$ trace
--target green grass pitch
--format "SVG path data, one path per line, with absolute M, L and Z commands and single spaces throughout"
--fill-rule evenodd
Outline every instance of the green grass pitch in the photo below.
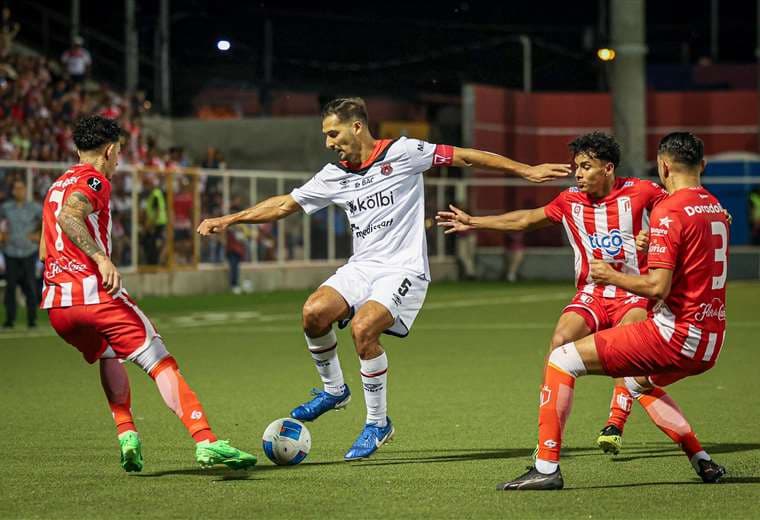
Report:
M 577 383 L 575 406 L 567 427 L 562 466 L 566 490 L 549 493 L 499 493 L 494 485 L 522 473 L 536 444 L 538 392 L 543 359 L 555 320 L 573 293 L 569 284 L 462 284 L 432 284 L 425 306 L 408 339 L 384 338 L 389 358 L 389 413 L 397 427 L 396 439 L 367 461 L 348 464 L 341 459 L 361 428 L 365 415 L 357 361 L 347 331 L 339 332 L 342 367 L 356 397 L 346 411 L 331 412 L 309 425 L 313 440 L 313 451 L 301 466 L 278 468 L 263 457 L 260 438 L 265 426 L 304 400 L 319 380 L 306 351 L 299 325 L 300 308 L 307 291 L 144 300 L 140 306 L 154 319 L 186 377 L 201 398 L 216 433 L 260 457 L 260 464 L 249 473 L 222 469 L 205 471 L 195 466 L 193 444 L 177 419 L 165 408 L 150 378 L 131 366 L 133 412 L 143 440 L 146 465 L 141 474 L 125 474 L 119 466 L 115 432 L 96 371 L 43 323 L 40 331 L 29 336 L 23 329 L 0 335 L 3 356 L 0 383 L 0 518 L 107 518 L 111 517 L 214 518 L 739 518 L 760 518 L 760 390 L 757 383 L 760 364 L 760 284 L 734 283 L 729 286 L 727 342 L 716 367 L 704 375 L 682 381 L 669 388 L 708 450 L 730 473 L 722 485 L 702 485 L 684 456 L 649 420 L 637 404 L 626 429 L 623 452 L 615 458 L 599 453 L 593 442 L 607 415 L 612 381 L 603 377 L 584 377 Z

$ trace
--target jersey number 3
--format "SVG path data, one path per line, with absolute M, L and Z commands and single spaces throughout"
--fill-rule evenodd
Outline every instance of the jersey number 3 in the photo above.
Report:
M 723 289 L 725 285 L 727 276 L 727 258 L 728 236 L 727 229 L 725 223 L 721 221 L 713 221 L 711 224 L 711 228 L 712 234 L 720 237 L 721 241 L 721 245 L 714 250 L 714 258 L 717 263 L 721 263 L 721 275 L 712 277 L 712 290 Z

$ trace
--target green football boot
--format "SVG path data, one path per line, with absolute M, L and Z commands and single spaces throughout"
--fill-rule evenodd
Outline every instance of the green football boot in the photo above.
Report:
M 202 468 L 209 468 L 217 464 L 223 464 L 232 469 L 246 469 L 253 466 L 258 462 L 255 456 L 233 447 L 225 440 L 218 440 L 214 442 L 204 441 L 196 444 L 196 459 Z
M 597 445 L 606 453 L 611 453 L 616 456 L 620 451 L 622 447 L 622 433 L 615 425 L 608 425 L 600 431 L 600 434 L 597 440 Z
M 141 452 L 141 442 L 137 432 L 131 431 L 127 431 L 119 436 L 119 441 L 121 456 L 120 462 L 123 469 L 127 472 L 140 472 L 143 468 L 143 460 Z

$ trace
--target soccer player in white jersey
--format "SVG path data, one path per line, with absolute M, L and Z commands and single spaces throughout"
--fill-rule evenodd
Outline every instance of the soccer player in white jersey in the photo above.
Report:
M 377 140 L 369 131 L 366 107 L 362 98 L 340 98 L 329 102 L 322 111 L 322 130 L 327 148 L 338 153 L 338 162 L 326 165 L 310 180 L 289 194 L 272 197 L 244 211 L 203 221 L 197 229 L 202 236 L 223 232 L 228 226 L 239 223 L 262 223 L 275 221 L 302 210 L 311 214 L 333 203 L 346 212 L 353 237 L 353 254 L 346 265 L 340 268 L 309 297 L 303 307 L 303 327 L 308 348 L 324 386 L 323 391 L 314 391 L 314 398 L 292 410 L 291 417 L 310 422 L 329 410 L 343 408 L 349 403 L 351 392 L 345 383 L 338 355 L 334 321 L 344 328 L 350 321 L 353 340 L 359 359 L 367 412 L 365 427 L 345 456 L 345 460 L 358 460 L 370 456 L 394 434 L 394 428 L 387 414 L 387 380 L 388 360 L 379 340 L 382 333 L 406 337 L 422 306 L 430 279 L 424 223 L 424 190 L 422 173 L 434 166 L 472 167 L 514 174 L 534 182 L 541 182 L 569 174 L 569 165 L 560 164 L 526 165 L 492 153 L 429 143 L 415 139 Z

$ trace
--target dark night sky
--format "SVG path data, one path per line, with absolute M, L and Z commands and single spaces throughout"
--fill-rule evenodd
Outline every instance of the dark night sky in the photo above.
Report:
M 598 64 L 594 58 L 600 5 L 597 0 L 568 2 L 486 2 L 466 1 L 357 3 L 211 1 L 207 0 L 172 0 L 172 57 L 175 99 L 186 100 L 206 84 L 259 85 L 263 75 L 264 19 L 273 20 L 273 85 L 310 90 L 349 90 L 364 94 L 381 92 L 401 96 L 420 91 L 458 94 L 461 81 L 474 81 L 519 87 L 521 79 L 521 47 L 511 40 L 522 31 L 534 37 L 534 86 L 537 90 L 558 89 L 598 89 Z M 710 0 L 648 1 L 647 6 L 648 64 L 676 64 L 688 59 L 691 63 L 710 52 Z M 720 62 L 744 63 L 754 61 L 756 0 L 721 0 L 719 54 Z M 123 1 L 82 0 L 82 23 L 123 41 Z M 153 32 L 157 21 L 158 1 L 137 0 L 141 52 L 152 58 Z M 68 2 L 42 0 L 38 2 L 67 15 Z M 232 51 L 222 55 L 214 45 L 220 37 L 232 41 Z M 146 66 L 141 70 L 143 85 L 150 90 L 152 69 Z M 90 41 L 93 52 L 105 56 L 109 51 Z M 19 1 L 10 4 L 18 11 L 24 11 Z

